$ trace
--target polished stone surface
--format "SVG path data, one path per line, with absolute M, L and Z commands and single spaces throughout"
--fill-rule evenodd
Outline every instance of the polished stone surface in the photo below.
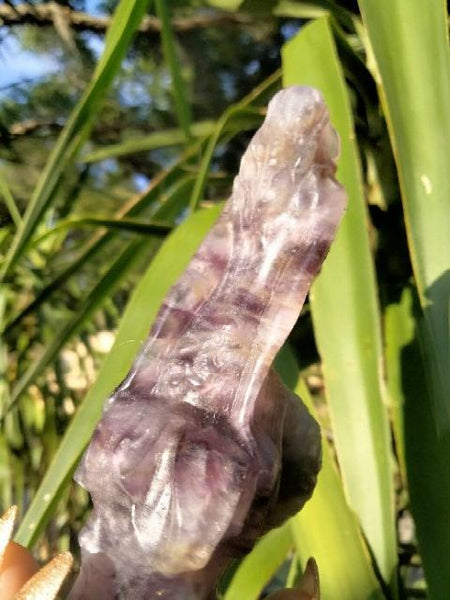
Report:
M 250 550 L 258 536 L 298 511 L 312 493 L 320 466 L 320 436 L 318 427 L 299 399 L 284 386 L 270 365 L 295 323 L 311 283 L 326 256 L 345 207 L 345 193 L 334 177 L 339 138 L 330 125 L 328 112 L 320 94 L 311 88 L 293 87 L 279 92 L 269 104 L 266 120 L 248 146 L 226 207 L 179 281 L 170 289 L 148 337 L 129 374 L 110 398 L 75 478 L 90 492 L 95 508 L 80 536 L 82 568 L 71 598 L 200 600 L 214 597 L 214 583 L 230 559 Z

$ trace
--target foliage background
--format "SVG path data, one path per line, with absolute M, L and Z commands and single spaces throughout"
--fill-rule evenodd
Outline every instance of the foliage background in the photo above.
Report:
M 43 561 L 58 549 L 70 548 L 77 553 L 76 534 L 90 508 L 86 492 L 70 483 L 73 470 L 101 412 L 104 399 L 126 373 L 164 295 L 202 239 L 228 194 L 245 145 L 262 119 L 267 101 L 281 85 L 308 84 L 321 88 L 343 143 L 338 175 L 349 193 L 349 207 L 335 245 L 276 366 L 289 384 L 297 389 L 321 422 L 324 434 L 324 465 L 316 493 L 302 513 L 261 541 L 253 553 L 225 575 L 220 589 L 225 598 L 257 598 L 278 586 L 293 586 L 309 554 L 318 557 L 324 599 L 450 598 L 450 570 L 441 568 L 450 544 L 450 476 L 447 468 L 450 442 L 448 302 L 449 280 L 448 142 L 450 132 L 447 16 L 443 2 L 432 0 L 425 6 L 417 0 L 342 1 L 234 0 L 127 1 L 73 0 L 69 3 L 1 3 L 0 149 L 0 248 L 2 259 L 0 370 L 1 379 L 0 504 L 17 503 L 25 515 L 16 539 L 32 546 Z

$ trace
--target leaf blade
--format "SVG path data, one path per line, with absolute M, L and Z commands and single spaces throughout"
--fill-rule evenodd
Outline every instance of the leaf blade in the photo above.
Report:
M 450 220 L 448 208 L 450 193 L 450 173 L 448 167 L 450 124 L 450 69 L 447 20 L 444 2 L 431 0 L 424 11 L 420 3 L 405 0 L 383 1 L 376 6 L 366 0 L 360 0 L 359 4 L 368 35 L 368 46 L 375 60 L 377 81 L 397 167 L 410 255 L 422 312 L 414 314 L 418 320 L 416 334 L 426 372 L 427 389 L 421 388 L 424 399 L 421 406 L 415 406 L 413 400 L 405 401 L 405 448 L 407 473 L 411 488 L 411 500 L 417 521 L 419 541 L 432 597 L 440 598 L 447 595 L 450 584 L 441 567 L 440 551 L 450 540 L 443 535 L 448 526 L 436 531 L 436 524 L 448 523 L 448 512 L 440 498 L 447 496 L 446 502 L 450 504 L 450 474 L 440 460 L 450 455 L 450 326 L 449 320 L 450 288 Z M 412 451 L 409 437 L 422 427 L 424 439 L 429 439 L 429 457 L 425 447 Z M 434 462 L 434 470 L 441 473 L 440 489 L 429 486 L 429 469 Z M 419 463 L 423 466 L 423 485 L 428 491 L 428 497 L 420 488 Z M 402 381 L 411 376 L 407 361 L 402 372 Z M 434 524 L 426 521 L 426 510 L 433 510 Z M 408 418 L 410 411 L 415 414 L 420 423 Z M 404 309 L 401 305 L 397 310 L 399 317 Z
M 247 600 L 258 600 L 262 591 L 286 558 L 289 551 L 293 545 L 293 540 L 289 525 L 286 524 L 281 527 L 271 531 L 258 541 L 252 552 L 243 559 L 232 579 L 224 595 L 224 600 L 240 600 L 244 598 Z
M 304 566 L 310 556 L 314 557 L 318 565 L 321 584 L 321 600 L 334 600 L 339 597 L 348 600 L 359 600 L 364 597 L 373 600 L 380 600 L 385 597 L 375 576 L 368 550 L 363 538 L 356 516 L 348 506 L 340 478 L 330 452 L 328 443 L 323 435 L 322 441 L 323 457 L 317 485 L 312 497 L 301 512 L 291 520 L 291 527 L 299 560 Z M 314 409 L 310 395 L 303 380 L 299 379 L 296 392 L 302 399 L 313 415 Z
M 184 133 L 186 142 L 192 138 L 191 131 L 191 126 L 192 118 L 190 106 L 187 100 L 187 96 L 178 58 L 175 45 L 175 41 L 171 25 L 169 9 L 165 0 L 155 0 L 156 11 L 161 21 L 161 30 L 162 44 L 166 62 L 171 72 L 173 93 L 178 121 Z
M 445 598 L 450 588 L 450 572 L 442 566 L 442 559 L 450 546 L 450 529 L 446 525 L 450 520 L 450 481 L 448 475 L 448 456 L 442 453 L 441 446 L 433 420 L 431 406 L 432 400 L 427 383 L 426 374 L 420 348 L 420 325 L 417 320 L 418 302 L 413 289 L 405 288 L 398 303 L 389 305 L 386 309 L 385 322 L 386 358 L 389 389 L 403 446 L 404 459 L 406 463 L 411 509 L 415 522 L 418 541 L 431 599 Z
M 157 131 L 141 137 L 136 138 L 119 143 L 97 148 L 82 156 L 83 162 L 90 163 L 96 162 L 107 159 L 167 147 L 181 145 L 185 140 L 185 134 L 181 128 L 176 128 L 163 131 Z M 211 134 L 215 126 L 215 122 L 207 120 L 193 123 L 190 128 L 191 135 L 195 138 L 200 138 L 205 137 Z
M 230 119 L 240 114 L 254 114 L 254 110 L 249 106 L 257 99 L 267 93 L 267 91 L 272 89 L 277 85 L 281 75 L 280 71 L 276 71 L 239 102 L 229 107 L 223 114 L 217 122 L 216 127 L 210 138 L 199 167 L 199 172 L 191 195 L 190 204 L 191 210 L 195 211 L 201 199 L 206 181 L 207 176 L 214 151 L 222 133 Z
M 384 404 L 380 367 L 382 362 L 381 329 L 374 270 L 367 232 L 367 214 L 362 187 L 362 181 L 349 101 L 327 17 L 324 17 L 304 27 L 298 36 L 285 45 L 283 53 L 284 84 L 301 84 L 312 85 L 322 91 L 330 111 L 332 120 L 341 137 L 341 155 L 337 174 L 349 194 L 349 206 L 329 255 L 312 289 L 310 297 L 316 341 L 322 358 L 327 398 L 331 412 L 338 455 L 350 503 L 358 514 L 383 576 L 395 588 L 395 573 L 397 561 L 393 507 L 393 491 L 388 420 Z
M 315 558 L 319 567 L 322 600 L 334 600 L 342 598 L 349 600 L 359 600 L 363 598 L 373 600 L 381 600 L 384 596 L 374 573 L 371 559 L 356 516 L 348 505 L 342 483 L 333 458 L 329 442 L 322 430 L 322 466 L 316 487 L 311 498 L 300 512 L 288 522 L 292 532 L 297 558 L 304 568 L 310 556 Z M 285 344 L 277 356 L 274 366 L 286 385 L 300 397 L 312 415 L 319 421 L 310 393 L 299 370 L 296 358 L 289 344 Z

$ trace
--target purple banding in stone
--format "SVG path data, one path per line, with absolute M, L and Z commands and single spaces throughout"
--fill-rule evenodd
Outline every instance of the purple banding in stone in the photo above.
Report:
M 278 93 L 269 104 L 267 117 L 244 154 L 231 198 L 179 281 L 172 287 L 130 372 L 108 400 L 105 410 L 75 477 L 90 492 L 95 508 L 80 535 L 83 565 L 71 594 L 71 599 L 141 599 L 200 600 L 214 598 L 214 585 L 230 559 L 249 551 L 258 537 L 298 511 L 312 494 L 320 466 L 320 431 L 299 398 L 284 386 L 270 366 L 297 319 L 310 286 L 327 253 L 344 210 L 347 196 L 334 177 L 339 143 L 320 93 L 309 87 L 292 87 Z

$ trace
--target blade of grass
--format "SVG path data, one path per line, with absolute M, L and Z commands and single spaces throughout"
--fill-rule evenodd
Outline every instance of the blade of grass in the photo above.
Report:
M 291 561 L 288 574 L 286 578 L 286 588 L 292 588 L 300 581 L 302 574 L 301 570 L 301 566 L 296 552 L 294 552 Z
M 425 8 L 421 3 L 407 0 L 382 0 L 375 5 L 367 0 L 360 0 L 359 4 L 367 30 L 379 74 L 378 81 L 398 170 L 409 248 L 420 300 L 424 315 L 424 359 L 427 365 L 429 381 L 432 389 L 434 421 L 445 453 L 450 454 L 450 339 L 449 316 L 450 282 L 450 217 L 448 201 L 450 196 L 450 171 L 448 161 L 450 149 L 450 71 L 447 12 L 443 0 L 430 0 Z
M 4 416 L 5 409 L 9 401 L 9 383 L 7 375 L 8 361 L 8 353 L 6 344 L 4 338 L 0 335 L 0 418 Z M 3 323 L 7 291 L 5 286 L 3 289 L 0 289 L 0 325 Z
M 113 219 L 85 216 L 87 217 L 80 217 L 59 222 L 54 228 L 42 234 L 33 241 L 33 246 L 37 246 L 51 236 L 59 233 L 63 231 L 75 228 L 104 228 L 108 230 L 114 230 L 137 233 L 144 235 L 148 235 L 165 236 L 172 228 L 172 224 L 163 222 L 150 221 L 146 222 L 135 219 Z
M 154 202 L 164 192 L 164 188 L 169 187 L 172 183 L 180 187 L 180 196 L 184 193 L 181 189 L 188 191 L 193 175 L 189 174 L 180 177 L 180 172 L 188 168 L 189 161 L 198 154 L 204 144 L 203 140 L 190 145 L 174 165 L 156 177 L 145 192 L 134 197 L 115 215 L 120 218 L 125 216 L 130 217 L 139 215 L 150 203 Z M 105 247 L 114 237 L 114 232 L 98 233 L 89 243 L 84 252 L 56 277 L 17 315 L 6 324 L 4 333 L 9 334 L 26 316 L 34 311 L 68 280 L 67 279 L 76 273 Z M 230 127 L 225 129 L 224 135 L 231 137 L 243 129 L 256 127 L 261 119 L 261 114 L 246 115 L 246 119 L 241 121 L 239 113 L 228 123 Z M 261 87 L 255 89 L 255 98 L 267 89 L 263 83 Z M 205 177 L 208 177 L 209 162 L 204 172 Z M 272 77 L 267 80 L 269 87 L 272 83 Z M 247 97 L 253 100 L 253 92 Z M 183 203 L 180 199 L 180 210 Z M 277 80 L 281 74 L 277 73 Z
M 192 211 L 196 210 L 202 197 L 209 169 L 213 154 L 221 135 L 226 125 L 230 119 L 240 115 L 254 115 L 257 109 L 249 107 L 252 103 L 263 97 L 277 86 L 280 80 L 281 72 L 277 71 L 258 86 L 249 94 L 239 102 L 229 107 L 218 120 L 214 132 L 211 136 L 205 151 L 199 168 L 199 172 L 192 193 L 190 201 L 190 207 Z
M 87 296 L 72 318 L 59 328 L 57 334 L 51 341 L 47 343 L 45 349 L 31 364 L 12 389 L 10 397 L 9 408 L 11 408 L 21 395 L 56 357 L 61 349 L 82 327 L 93 314 L 111 294 L 113 290 L 139 257 L 146 251 L 153 240 L 149 239 L 138 239 L 129 244 L 114 262 Z
M 0 438 L 0 500 L 2 515 L 5 509 L 13 504 L 12 489 L 13 491 L 13 475 L 11 467 L 11 450 L 4 434 L 3 429 Z
M 105 49 L 94 73 L 90 84 L 71 114 L 50 155 L 41 177 L 35 189 L 25 214 L 22 226 L 17 232 L 1 272 L 2 277 L 6 277 L 23 252 L 42 216 L 51 203 L 63 172 L 80 148 L 88 134 L 92 120 L 111 84 L 131 40 L 149 4 L 149 0 L 121 0 L 115 12 L 105 39 Z
M 140 346 L 145 339 L 157 311 L 167 292 L 185 268 L 209 229 L 220 213 L 221 207 L 202 210 L 191 216 L 168 237 L 155 257 L 133 294 L 122 319 L 114 346 L 105 359 L 95 383 L 80 406 L 69 427 L 17 533 L 17 542 L 27 546 L 33 545 L 57 505 L 63 490 L 68 483 L 78 460 L 90 438 L 97 422 L 101 415 L 103 405 L 111 391 L 117 386 L 126 374 Z
M 135 196 L 116 214 L 117 218 L 138 216 L 159 198 L 163 201 L 165 189 L 173 185 L 178 187 L 179 201 L 179 211 L 170 210 L 174 218 L 184 209 L 184 196 L 188 197 L 195 174 L 183 174 L 189 167 L 190 160 L 200 152 L 205 142 L 201 139 L 199 142 L 191 144 L 174 165 L 157 176 L 143 193 Z M 101 251 L 104 251 L 106 245 L 115 238 L 115 233 L 110 231 L 96 234 L 81 254 L 74 260 L 58 275 L 17 315 L 6 324 L 4 331 L 5 335 L 10 333 L 25 317 L 33 312 L 68 280 Z M 229 124 L 231 128 L 225 128 L 224 136 L 227 140 L 243 129 L 256 127 L 261 122 L 261 114 L 246 115 L 245 121 L 235 117 Z M 204 174 L 208 177 L 207 169 Z M 167 218 L 171 218 L 168 214 Z
M 261 539 L 257 543 L 252 552 L 243 559 L 233 576 L 232 580 L 223 597 L 224 600 L 258 600 L 264 588 L 270 581 L 278 569 L 286 559 L 289 551 L 293 545 L 293 540 L 289 524 L 284 524 L 282 527 L 272 530 Z
M 184 143 L 186 139 L 185 134 L 182 129 L 176 128 L 154 133 L 135 139 L 128 140 L 121 143 L 109 145 L 101 148 L 95 149 L 81 157 L 84 163 L 92 163 L 111 158 L 158 149 L 165 147 L 176 146 Z M 215 127 L 215 121 L 201 121 L 191 125 L 190 130 L 192 137 L 197 138 L 205 137 L 211 134 Z
M 22 222 L 22 218 L 16 204 L 8 185 L 3 176 L 0 173 L 0 194 L 3 198 L 12 220 L 17 228 L 21 226 Z
M 395 409 L 394 418 L 401 435 L 399 443 L 403 443 L 407 470 L 411 508 L 415 523 L 420 552 L 428 585 L 429 597 L 437 600 L 446 598 L 450 589 L 450 572 L 443 564 L 443 557 L 447 556 L 450 545 L 450 484 L 448 474 L 448 455 L 442 453 L 436 428 L 432 418 L 432 399 L 427 385 L 425 368 L 421 353 L 417 316 L 419 310 L 418 303 L 411 289 L 405 289 L 399 302 L 388 306 L 386 310 L 385 329 L 386 351 L 386 363 L 389 389 Z
M 160 148 L 179 145 L 185 141 L 185 135 L 181 129 L 172 129 L 160 132 L 156 132 L 140 138 L 130 140 L 120 143 L 93 150 L 82 157 L 84 162 L 89 163 L 107 159 Z M 241 119 L 238 114 L 224 126 L 224 132 L 238 133 L 247 130 L 256 128 L 261 123 L 261 116 L 244 114 Z M 191 134 L 194 138 L 204 138 L 213 134 L 217 125 L 216 121 L 200 121 L 202 122 L 193 123 L 190 128 Z
M 370 2 L 360 0 L 360 7 L 369 38 L 368 46 L 375 61 L 377 80 L 397 165 L 409 247 L 422 312 L 415 335 L 419 342 L 428 390 L 415 381 L 419 372 L 406 363 L 402 378 L 415 382 L 408 385 L 409 400 L 405 406 L 405 452 L 412 507 L 417 524 L 418 536 L 431 598 L 445 598 L 450 588 L 448 573 L 442 567 L 442 557 L 450 546 L 450 522 L 448 510 L 450 503 L 450 473 L 446 464 L 450 455 L 450 343 L 449 339 L 450 253 L 450 220 L 448 208 L 450 193 L 450 176 L 448 166 L 450 123 L 450 79 L 447 16 L 444 3 L 439 0 L 431 0 L 424 11 L 419 3 L 400 0 L 382 1 L 375 10 Z M 410 353 L 418 351 L 416 341 Z M 413 444 L 413 438 L 417 435 L 417 448 Z M 422 396 L 421 403 L 413 400 Z M 418 364 L 418 355 L 413 360 Z
M 315 18 L 325 16 L 329 13 L 333 15 L 337 20 L 349 30 L 352 31 L 353 27 L 352 13 L 332 0 L 314 0 L 310 2 L 298 2 L 291 0 L 280 0 L 273 11 L 275 15 L 306 19 L 309 18 Z
M 280 17 L 286 17 L 306 19 L 312 19 L 320 17 L 327 14 L 328 10 L 325 8 L 317 5 L 312 2 L 302 2 L 301 4 L 291 0 L 280 0 L 274 8 L 273 11 L 274 15 Z
M 311 555 L 316 559 L 320 575 L 322 600 L 333 600 L 344 597 L 346 600 L 381 599 L 385 597 L 375 576 L 369 552 L 362 535 L 356 516 L 348 506 L 340 477 L 330 453 L 327 441 L 324 436 L 322 442 L 323 460 L 317 486 L 312 498 L 298 515 L 291 520 L 291 526 L 297 553 L 303 568 Z M 300 379 L 295 391 L 301 397 L 312 414 L 314 410 L 311 398 L 304 382 Z
M 381 375 L 382 353 L 380 324 L 374 268 L 368 237 L 367 212 L 363 192 L 358 152 L 353 126 L 349 100 L 327 18 L 321 18 L 303 28 L 299 35 L 285 45 L 283 52 L 284 85 L 303 84 L 315 86 L 323 93 L 331 114 L 331 120 L 341 136 L 341 156 L 339 161 L 338 176 L 349 196 L 349 206 L 329 255 L 311 291 L 311 305 L 316 340 L 323 363 L 327 398 L 332 419 L 337 451 L 346 490 L 351 506 L 356 510 L 383 577 L 395 590 L 397 557 L 395 535 L 393 503 L 393 487 L 388 419 L 384 403 Z
M 55 337 L 47 345 L 43 353 L 35 360 L 21 377 L 11 392 L 10 405 L 14 404 L 23 392 L 56 357 L 63 346 L 77 333 L 92 314 L 110 297 L 113 290 L 118 286 L 125 275 L 133 266 L 138 258 L 147 251 L 152 244 L 156 247 L 155 234 L 145 239 L 132 240 L 124 249 L 118 258 L 114 260 L 96 285 L 77 309 L 76 314 L 62 326 Z M 155 213 L 156 218 L 167 219 L 173 210 L 173 204 L 178 202 L 178 196 L 175 194 L 162 205 Z
M 254 109 L 248 108 L 240 108 L 236 106 L 232 106 L 224 112 L 222 116 L 219 119 L 212 135 L 211 135 L 200 165 L 198 177 L 197 178 L 192 193 L 190 203 L 191 210 L 195 211 L 202 197 L 211 162 L 213 157 L 214 152 L 229 120 L 234 116 L 238 114 L 243 115 L 254 115 L 255 113 Z
M 233 11 L 237 10 L 244 0 L 208 0 L 207 3 L 208 4 L 218 8 L 222 10 Z
M 191 126 L 192 118 L 180 66 L 180 62 L 177 56 L 174 37 L 170 20 L 170 14 L 167 0 L 155 0 L 155 4 L 156 12 L 161 22 L 161 36 L 164 56 L 172 77 L 172 87 L 178 121 L 184 133 L 186 142 L 191 141 Z
M 402 389 L 402 366 L 399 354 L 402 347 L 408 345 L 413 337 L 414 324 L 404 318 L 403 313 L 404 308 L 402 304 L 391 304 L 386 308 L 384 316 L 386 374 L 392 427 L 395 441 L 395 448 L 399 463 L 401 475 L 405 486 L 406 484 L 405 436 L 404 411 L 404 395 Z M 408 302 L 406 296 L 404 301 Z
M 166 219 L 174 219 L 173 213 L 179 214 L 184 209 L 184 197 L 188 198 L 188 195 L 193 184 L 194 177 L 190 175 L 179 175 L 185 161 L 180 161 L 154 179 L 148 188 L 141 194 L 135 196 L 115 215 L 119 218 L 126 216 L 130 217 L 137 216 L 151 205 L 156 203 L 159 198 L 162 203 L 167 202 L 171 208 L 170 212 L 165 211 Z M 37 296 L 17 315 L 6 324 L 4 334 L 9 335 L 13 329 L 17 327 L 25 317 L 33 312 L 46 301 L 72 276 L 78 272 L 96 256 L 101 252 L 104 252 L 108 244 L 115 238 L 116 232 L 110 231 L 98 232 L 88 243 L 87 246 L 78 257 L 71 261 L 69 265 L 41 290 Z M 170 200 L 165 200 L 164 192 L 166 187 L 170 188 L 173 183 L 174 188 L 170 194 Z M 189 158 L 191 154 L 187 152 L 184 158 Z

